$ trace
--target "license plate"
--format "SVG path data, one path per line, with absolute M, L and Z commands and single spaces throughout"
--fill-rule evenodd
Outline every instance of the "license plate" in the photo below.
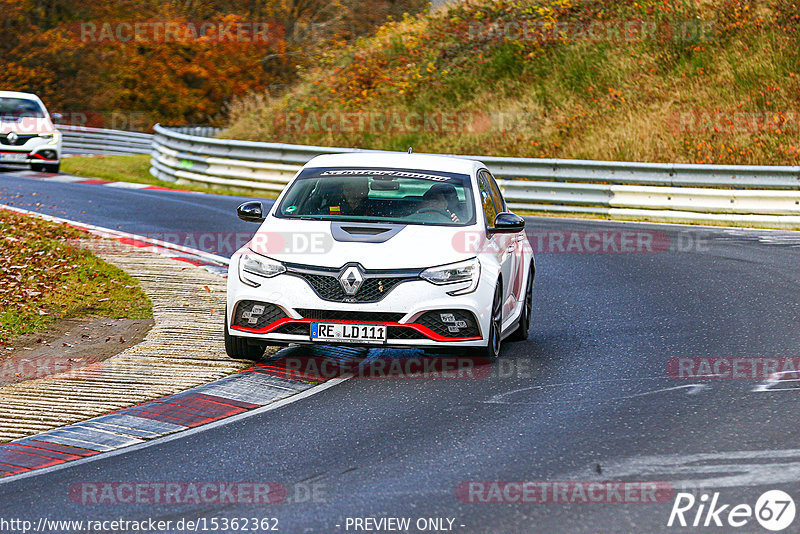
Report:
M 386 325 L 368 324 L 330 323 L 317 323 L 311 323 L 311 341 L 330 342 L 358 343 L 381 344 L 386 342 Z
M 0 161 L 20 161 L 24 162 L 28 160 L 28 155 L 24 153 L 0 153 Z

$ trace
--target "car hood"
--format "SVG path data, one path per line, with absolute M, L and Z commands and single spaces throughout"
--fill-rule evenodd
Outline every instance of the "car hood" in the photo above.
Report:
M 8 119 L 4 118 L 0 119 L 0 135 L 4 135 L 13 132 L 20 134 L 49 134 L 55 132 L 55 127 L 49 118 L 44 118 L 24 117 L 17 120 Z
M 478 234 L 478 227 L 448 227 L 425 225 L 397 225 L 319 221 L 287 220 L 270 217 L 260 228 L 248 245 L 255 252 L 283 262 L 337 268 L 351 262 L 358 262 L 366 269 L 405 269 L 425 268 L 464 260 L 476 256 L 475 251 L 471 253 L 459 244 L 465 242 L 465 236 Z M 387 230 L 378 235 L 373 232 Z

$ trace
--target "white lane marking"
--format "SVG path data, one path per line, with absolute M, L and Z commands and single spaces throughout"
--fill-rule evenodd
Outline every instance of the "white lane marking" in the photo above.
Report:
M 631 457 L 607 462 L 599 461 L 567 476 L 571 479 L 596 479 L 601 475 L 604 480 L 618 479 L 641 480 L 646 477 L 650 480 L 656 479 L 670 483 L 675 490 L 694 488 L 716 488 L 797 483 L 800 478 L 800 449 L 784 449 L 782 450 L 766 450 L 735 451 L 712 453 L 660 455 Z M 601 465 L 603 474 L 599 475 L 595 472 L 597 462 Z M 718 476 L 695 476 L 715 474 Z
M 592 381 L 570 382 L 538 385 L 530 386 L 494 395 L 489 399 L 481 402 L 492 404 L 532 404 L 527 402 L 520 402 L 506 399 L 509 397 L 529 391 L 540 390 L 547 388 L 551 388 L 569 386 L 583 386 L 601 383 L 626 382 L 631 382 L 647 380 L 664 380 L 666 377 L 659 376 L 657 377 L 646 377 L 615 379 L 609 379 Z M 687 394 L 694 395 L 709 386 L 703 384 L 690 384 L 639 393 L 628 396 L 614 397 L 606 400 L 619 400 L 669 391 L 683 389 L 688 389 Z
M 136 451 L 153 446 L 188 437 L 201 432 L 236 422 L 277 409 L 319 393 L 351 378 L 354 375 L 346 375 L 342 377 L 333 379 L 291 396 L 262 407 L 225 418 L 220 420 L 134 445 L 117 449 L 107 452 L 24 473 L 7 477 L 0 478 L 0 485 L 16 481 L 21 479 L 33 477 L 115 456 Z
M 688 385 L 684 385 L 661 389 L 625 396 L 612 398 L 608 400 L 614 400 L 627 399 L 665 392 L 684 389 L 688 389 L 687 395 L 694 395 L 709 387 L 707 384 L 689 384 Z
M 42 177 L 36 176 L 37 179 L 44 181 L 52 182 L 69 183 L 76 183 L 89 180 L 88 179 L 70 175 L 62 175 L 58 176 L 46 176 Z
M 734 229 L 730 229 L 725 232 L 725 238 L 732 240 L 738 240 L 757 241 L 762 244 L 795 247 L 800 247 L 800 235 L 797 231 L 777 230 L 753 229 L 748 232 Z
M 702 231 L 717 230 L 751 232 L 793 232 L 793 230 L 766 228 L 744 228 L 707 224 L 671 223 L 666 222 L 644 221 L 636 221 L 612 219 L 611 220 L 603 219 L 601 220 L 588 218 L 559 216 L 525 215 L 524 217 L 532 219 L 546 219 L 551 221 L 560 220 L 598 224 L 643 225 L 681 227 L 689 229 Z
M 786 374 L 791 374 L 796 376 L 798 372 L 796 371 L 781 371 L 775 373 L 764 381 L 764 382 L 755 386 L 750 392 L 770 392 L 795 391 L 800 390 L 800 385 L 789 387 L 778 387 L 780 388 L 773 387 L 779 384 L 784 384 L 790 382 L 800 382 L 800 378 L 786 379 L 782 379 L 781 377 Z
M 111 187 L 127 189 L 145 189 L 151 186 L 147 184 L 136 183 L 130 182 L 111 182 L 102 185 L 107 187 Z

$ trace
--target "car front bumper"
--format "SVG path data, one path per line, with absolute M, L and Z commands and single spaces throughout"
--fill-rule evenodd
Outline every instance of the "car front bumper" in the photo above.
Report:
M 316 343 L 311 337 L 311 322 L 334 323 L 379 324 L 387 326 L 387 338 L 385 344 L 343 342 L 350 346 L 447 348 L 486 346 L 485 334 L 489 328 L 491 302 L 494 294 L 493 285 L 483 278 L 474 292 L 457 296 L 448 295 L 457 285 L 438 286 L 421 279 L 399 283 L 378 302 L 366 303 L 334 302 L 322 299 L 306 280 L 298 276 L 283 274 L 270 278 L 259 278 L 260 287 L 253 287 L 242 282 L 238 275 L 238 255 L 231 262 L 228 279 L 227 306 L 227 324 L 232 335 L 254 338 L 269 344 Z M 267 312 L 268 317 L 259 316 L 251 322 L 242 320 L 240 307 L 254 304 L 275 306 Z
M 24 145 L 12 145 L 0 144 L 0 164 L 20 165 L 40 164 L 56 164 L 61 162 L 62 145 L 61 140 L 57 143 L 53 144 L 45 138 L 35 138 L 28 140 Z

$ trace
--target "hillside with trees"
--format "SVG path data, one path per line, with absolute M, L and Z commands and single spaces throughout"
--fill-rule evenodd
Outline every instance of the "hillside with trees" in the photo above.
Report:
M 154 123 L 220 123 L 232 98 L 254 92 L 277 95 L 296 79 L 298 71 L 328 46 L 343 46 L 392 17 L 427 9 L 427 4 L 417 0 L 260 0 L 123 0 L 112 2 L 97 0 L 0 0 L 0 25 L 5 39 L 0 40 L 0 89 L 27 91 L 39 94 L 51 110 L 64 114 L 69 122 L 127 129 L 146 129 Z
M 416 151 L 536 157 L 735 164 L 800 164 L 800 4 L 795 0 L 505 0 L 472 0 L 450 3 L 444 8 L 389 22 L 368 37 L 322 52 L 288 93 L 276 96 L 258 90 L 236 103 L 226 137 L 268 141 L 401 150 L 413 145 Z

